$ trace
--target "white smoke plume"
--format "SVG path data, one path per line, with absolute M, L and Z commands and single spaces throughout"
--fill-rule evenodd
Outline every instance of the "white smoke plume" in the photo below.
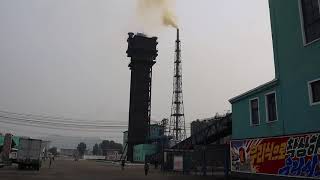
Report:
M 155 21 L 154 19 L 160 20 L 162 24 L 166 26 L 170 26 L 175 28 L 179 28 L 178 27 L 176 20 L 177 19 L 175 15 L 172 7 L 175 2 L 175 0 L 138 0 L 138 12 L 144 21 Z

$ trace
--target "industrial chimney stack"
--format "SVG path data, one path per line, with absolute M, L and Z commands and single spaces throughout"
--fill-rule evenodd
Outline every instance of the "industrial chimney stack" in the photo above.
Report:
M 158 55 L 157 46 L 157 38 L 155 37 L 149 38 L 143 34 L 139 33 L 135 35 L 134 33 L 129 33 L 127 54 L 131 59 L 129 66 L 131 73 L 130 95 L 129 114 L 128 144 L 127 151 L 127 157 L 129 161 L 133 161 L 133 147 L 139 144 L 143 144 L 147 142 L 149 135 L 149 130 L 151 111 L 151 93 L 152 71 L 152 67 L 156 62 L 155 60 Z

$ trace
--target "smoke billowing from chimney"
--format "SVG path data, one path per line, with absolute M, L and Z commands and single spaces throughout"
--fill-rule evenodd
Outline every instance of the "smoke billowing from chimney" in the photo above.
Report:
M 149 16 L 155 16 L 155 15 L 160 17 L 162 22 L 161 23 L 166 26 L 171 26 L 175 28 L 179 28 L 178 27 L 176 20 L 176 17 L 172 9 L 172 3 L 174 3 L 174 0 L 139 0 L 139 4 L 138 8 L 139 14 L 146 18 Z

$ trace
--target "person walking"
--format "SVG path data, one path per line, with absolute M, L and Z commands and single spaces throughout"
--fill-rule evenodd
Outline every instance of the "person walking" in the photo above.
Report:
M 122 160 L 121 165 L 121 169 L 124 170 L 125 162 L 125 160 Z
M 155 169 L 158 169 L 158 163 L 159 162 L 155 161 Z
M 52 155 L 49 155 L 49 168 L 51 168 L 52 162 Z
M 148 175 L 149 167 L 148 163 L 146 161 L 145 164 L 144 168 L 145 174 L 146 177 Z

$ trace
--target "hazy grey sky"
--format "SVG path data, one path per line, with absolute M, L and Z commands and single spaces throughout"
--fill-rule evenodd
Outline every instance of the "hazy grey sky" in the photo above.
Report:
M 136 32 L 141 31 L 159 37 L 157 64 L 154 67 L 152 97 L 152 119 L 157 120 L 169 117 L 171 103 L 175 29 L 157 26 L 149 30 L 137 17 L 136 0 L 0 0 L 0 110 L 16 112 L 68 117 L 88 120 L 115 121 L 125 125 L 128 120 L 130 75 L 128 64 L 129 60 L 126 56 L 127 34 L 130 31 Z M 274 68 L 268 4 L 267 0 L 177 0 L 176 7 L 176 13 L 181 31 L 183 68 L 183 85 L 186 121 L 188 125 L 193 119 L 211 117 L 217 112 L 221 113 L 231 109 L 228 99 L 267 81 L 271 80 L 274 76 Z M 123 133 L 115 131 L 96 132 L 64 131 L 32 128 L 2 124 L 0 126 L 0 131 L 12 131 L 19 134 L 35 135 L 59 134 L 79 136 L 98 136 L 109 137 L 119 141 Z

